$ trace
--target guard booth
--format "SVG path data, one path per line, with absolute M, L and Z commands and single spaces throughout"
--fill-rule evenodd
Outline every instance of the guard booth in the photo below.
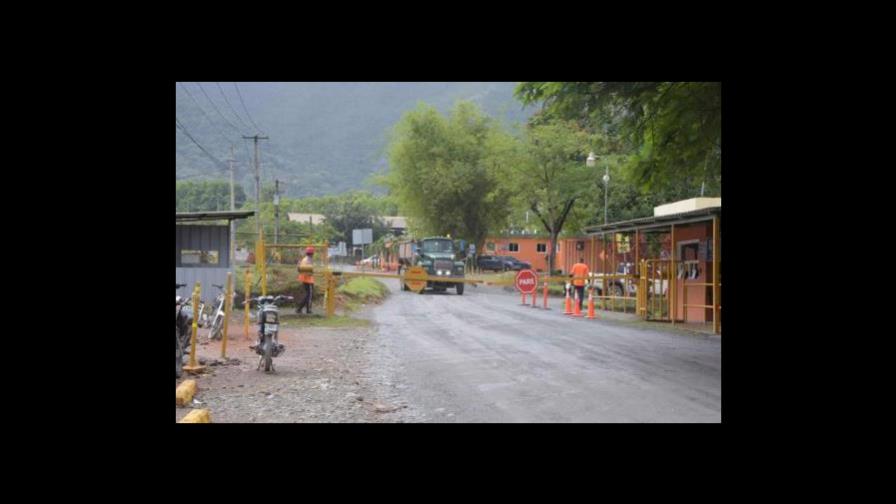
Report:
M 177 294 L 186 298 L 192 294 L 192 290 L 197 280 L 202 285 L 202 299 L 212 299 L 217 293 L 212 284 L 222 285 L 226 283 L 227 273 L 232 271 L 231 240 L 230 225 L 234 220 L 247 218 L 254 215 L 255 211 L 220 211 L 211 212 L 176 213 L 176 283 L 187 285 L 177 290 Z
M 612 294 L 602 296 L 605 306 L 611 302 L 626 302 L 629 297 L 635 297 L 638 314 L 645 319 L 707 327 L 717 334 L 721 332 L 721 198 L 694 198 L 655 207 L 654 216 L 588 227 L 586 231 L 607 247 L 598 254 L 605 259 L 597 269 L 603 281 L 620 283 L 620 288 L 607 290 Z

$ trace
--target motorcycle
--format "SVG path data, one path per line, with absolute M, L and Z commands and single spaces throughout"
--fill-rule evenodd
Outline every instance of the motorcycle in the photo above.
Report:
M 261 370 L 263 366 L 265 372 L 274 372 L 273 358 L 278 356 L 285 351 L 285 346 L 279 343 L 278 339 L 279 321 L 279 310 L 277 303 L 284 301 L 291 301 L 295 299 L 291 296 L 279 295 L 275 296 L 263 296 L 250 299 L 250 302 L 257 302 L 258 338 L 257 344 L 250 346 L 260 357 L 257 369 Z
M 224 307 L 225 299 L 224 287 L 221 285 L 211 284 L 220 291 L 216 297 L 214 303 L 214 307 L 213 311 L 214 315 L 209 325 L 208 340 L 218 340 L 222 338 L 223 323 L 225 315 Z

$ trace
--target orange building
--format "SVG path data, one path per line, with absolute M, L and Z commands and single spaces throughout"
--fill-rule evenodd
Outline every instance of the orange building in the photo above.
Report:
M 548 265 L 547 255 L 550 248 L 550 240 L 548 236 L 528 235 L 507 235 L 486 238 L 484 250 L 479 255 L 511 256 L 523 261 L 529 262 L 536 271 L 543 272 L 547 271 Z M 584 257 L 586 263 L 594 270 L 601 267 L 606 255 L 600 241 L 592 237 L 570 237 L 558 239 L 554 269 L 567 273 L 578 260 L 580 256 Z

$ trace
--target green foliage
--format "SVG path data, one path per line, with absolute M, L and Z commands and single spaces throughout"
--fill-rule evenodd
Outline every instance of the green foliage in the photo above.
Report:
M 543 103 L 542 112 L 533 117 L 531 123 L 538 124 L 559 119 L 574 120 L 593 133 L 603 133 L 607 139 L 619 140 L 612 148 L 631 154 L 626 163 L 626 174 L 643 188 L 655 190 L 671 187 L 678 188 L 683 180 L 698 188 L 705 180 L 707 196 L 721 194 L 721 83 L 681 82 L 525 82 L 518 85 L 515 94 L 525 104 Z
M 381 282 L 373 278 L 365 277 L 358 277 L 350 280 L 337 289 L 338 292 L 356 300 L 365 303 L 385 298 L 389 291 L 387 287 Z
M 201 181 L 176 181 L 176 212 L 219 211 L 230 210 L 230 186 L 229 181 L 205 180 Z M 235 184 L 234 190 L 235 208 L 240 208 L 246 200 L 246 195 L 241 185 Z
M 516 200 L 521 207 L 531 210 L 549 234 L 554 244 L 561 233 L 577 200 L 587 198 L 594 179 L 593 169 L 586 167 L 584 150 L 589 142 L 587 134 L 571 122 L 557 121 L 530 126 L 524 134 L 521 155 L 516 163 L 510 180 L 517 195 Z M 549 258 L 553 270 L 554 254 Z
M 395 215 L 396 206 L 389 198 L 362 191 L 353 191 L 337 195 L 296 199 L 286 197 L 281 194 L 280 203 L 280 243 L 294 243 L 300 241 L 312 241 L 318 243 L 325 241 L 332 243 L 345 240 L 350 248 L 352 246 L 352 229 L 370 228 L 374 229 L 374 239 L 390 232 L 380 218 L 383 215 Z M 266 242 L 273 243 L 275 217 L 271 185 L 270 200 L 262 198 L 261 214 Z M 237 230 L 238 241 L 254 247 L 255 217 L 240 221 Z M 304 213 L 321 213 L 327 218 L 323 224 L 310 225 L 306 222 L 288 221 L 289 212 Z M 245 209 L 254 209 L 254 200 L 246 203 Z
M 511 187 L 506 183 L 514 157 L 507 155 L 514 150 L 514 141 L 497 123 L 486 116 L 471 102 L 458 102 L 447 117 L 442 115 L 433 107 L 422 103 L 413 111 L 406 113 L 395 127 L 389 150 L 390 170 L 381 180 L 389 189 L 402 214 L 407 215 L 413 232 L 424 235 L 450 235 L 464 238 L 480 246 L 489 230 L 500 227 L 506 220 L 510 209 Z

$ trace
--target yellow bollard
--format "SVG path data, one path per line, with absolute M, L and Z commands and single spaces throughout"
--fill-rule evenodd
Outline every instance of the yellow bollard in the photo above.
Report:
M 200 373 L 204 368 L 204 366 L 199 366 L 196 361 L 196 353 L 198 325 L 198 320 L 201 315 L 199 312 L 199 301 L 201 290 L 200 283 L 197 281 L 194 288 L 192 299 L 193 316 L 191 342 L 190 362 L 188 366 L 183 367 L 183 370 L 192 373 Z
M 232 303 L 232 273 L 228 271 L 225 295 L 225 305 L 223 326 L 222 345 L 221 355 L 222 359 L 226 359 L 226 349 L 228 337 L 228 324 L 230 316 L 230 312 Z
M 208 409 L 195 409 L 190 411 L 179 423 L 211 423 L 209 411 Z
M 326 315 L 328 318 L 333 316 L 335 311 L 335 282 L 332 274 L 328 269 L 325 274 L 326 281 L 327 285 L 327 289 L 326 293 L 327 297 L 326 302 Z
M 259 241 L 260 251 L 260 256 L 262 259 L 260 263 L 261 287 L 262 296 L 267 296 L 266 281 L 266 252 L 263 228 L 260 233 Z
M 197 384 L 195 380 L 190 379 L 183 382 L 176 388 L 176 406 L 182 407 L 188 405 L 191 401 L 197 390 Z
M 249 341 L 249 315 L 250 305 L 249 301 L 250 295 L 250 269 L 247 267 L 245 271 L 244 278 L 245 297 L 244 300 L 244 338 Z

